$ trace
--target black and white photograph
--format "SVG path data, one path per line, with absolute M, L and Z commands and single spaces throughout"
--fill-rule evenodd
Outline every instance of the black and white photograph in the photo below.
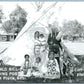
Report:
M 84 83 L 84 33 L 84 2 L 78 2 L 72 1 L 74 2 L 60 1 L 0 1 L 0 83 Z

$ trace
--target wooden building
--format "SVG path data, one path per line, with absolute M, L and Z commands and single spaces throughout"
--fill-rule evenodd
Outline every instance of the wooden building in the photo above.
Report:
M 0 37 L 0 41 L 14 41 L 17 35 L 18 34 L 9 33 L 7 34 L 1 34 Z

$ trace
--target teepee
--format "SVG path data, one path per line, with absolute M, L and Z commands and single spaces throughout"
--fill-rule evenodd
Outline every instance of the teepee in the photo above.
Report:
M 56 2 L 55 2 L 52 4 L 47 8 L 44 8 L 47 10 L 43 10 L 42 8 L 42 11 L 36 12 L 35 12 L 33 17 L 32 15 L 32 18 L 28 20 L 28 21 L 19 34 L 15 40 L 10 47 L 7 48 L 5 52 L 1 54 L 2 56 L 1 55 L 0 59 L 2 59 L 5 64 L 13 65 L 18 66 L 20 66 L 24 60 L 24 56 L 25 54 L 29 54 L 30 56 L 31 61 L 33 62 L 34 56 L 33 50 L 34 48 L 34 33 L 35 31 L 39 31 L 43 33 L 45 36 L 47 40 L 48 33 L 49 35 L 49 31 L 47 27 L 48 26 L 46 26 L 42 24 L 41 23 L 47 20 L 46 19 L 44 16 L 47 14 L 49 10 L 53 8 L 56 4 Z M 36 17 L 37 16 L 39 17 Z

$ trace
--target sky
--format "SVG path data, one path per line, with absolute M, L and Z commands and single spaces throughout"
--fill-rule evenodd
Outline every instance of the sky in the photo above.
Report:
M 57 17 L 60 24 L 60 25 L 64 22 L 62 21 L 66 19 L 69 20 L 75 20 L 75 19 L 82 23 L 83 25 L 84 23 L 84 18 L 83 20 L 84 14 L 84 2 L 57 2 L 57 4 L 54 9 L 51 9 L 55 12 L 54 16 Z M 15 9 L 17 4 L 19 5 L 26 10 L 28 14 L 28 18 L 32 16 L 36 17 L 37 16 L 38 18 L 39 14 L 39 12 L 37 15 L 35 14 L 36 8 L 35 2 L 30 1 L 32 2 L 25 2 L 27 1 L 23 2 L 25 1 L 21 2 L 17 1 L 19 2 L 6 2 L 2 1 L 1 3 L 0 1 L 0 7 L 4 8 L 3 9 L 3 11 L 5 15 L 7 18 L 8 19 L 9 19 L 8 15 Z M 48 7 L 53 3 L 55 2 L 44 2 L 44 4 L 42 8 L 44 9 Z M 54 18 L 53 16 L 52 19 Z
M 65 2 L 65 3 L 62 10 L 60 14 L 60 18 L 63 19 L 74 20 L 75 19 L 82 23 L 83 25 L 84 23 L 84 18 L 83 20 L 84 16 L 84 2 Z

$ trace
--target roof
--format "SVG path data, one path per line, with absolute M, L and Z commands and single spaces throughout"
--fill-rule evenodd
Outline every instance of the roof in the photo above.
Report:
M 12 33 L 2 33 L 4 34 L 0 34 L 0 35 L 4 36 L 2 35 L 18 35 L 15 33 L 16 34 Z

